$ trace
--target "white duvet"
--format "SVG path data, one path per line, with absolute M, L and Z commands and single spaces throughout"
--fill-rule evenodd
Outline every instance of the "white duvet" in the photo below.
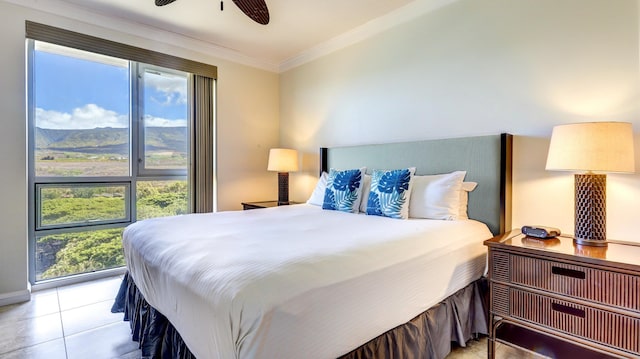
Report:
M 482 275 L 486 261 L 486 250 L 481 242 L 493 236 L 485 225 L 476 221 L 401 220 L 323 210 L 307 204 L 247 211 L 197 214 L 141 221 L 131 225 L 124 232 L 123 246 L 130 274 L 147 301 L 170 320 L 194 355 L 199 358 L 334 358 L 352 350 L 384 332 L 406 322 Z

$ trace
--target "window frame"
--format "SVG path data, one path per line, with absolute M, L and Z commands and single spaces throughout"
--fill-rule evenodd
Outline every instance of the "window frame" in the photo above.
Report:
M 178 57 L 101 38 L 27 20 L 25 24 L 25 39 L 41 41 L 80 50 L 183 71 L 192 74 L 192 84 L 188 88 L 193 91 L 193 98 L 190 103 L 193 107 L 190 112 L 192 128 L 189 134 L 189 142 L 192 147 L 190 151 L 190 167 L 193 171 L 188 173 L 189 189 L 189 208 L 195 212 L 207 212 L 216 211 L 217 183 L 216 163 L 217 151 L 215 144 L 217 133 L 216 129 L 217 115 L 217 66 Z M 100 272 L 80 274 L 45 282 L 35 281 L 35 212 L 31 208 L 34 198 L 34 169 L 32 144 L 34 137 L 34 128 L 31 124 L 34 117 L 34 102 L 32 94 L 33 85 L 33 42 L 28 41 L 26 47 L 27 51 L 26 62 L 27 70 L 25 74 L 27 91 L 26 109 L 28 125 L 28 190 L 29 210 L 28 214 L 29 228 L 29 280 L 34 288 L 49 288 L 62 283 L 74 283 L 89 279 L 95 279 L 124 272 L 122 268 Z M 95 225 L 95 229 L 123 228 L 126 224 Z M 130 174 L 137 173 L 137 161 L 130 160 Z M 131 180 L 132 192 L 137 187 L 136 177 L 128 176 L 124 180 Z M 131 217 L 136 218 L 136 201 L 131 201 Z M 184 179 L 184 176 L 163 176 L 163 179 Z M 132 135 L 137 135 L 137 126 L 131 126 L 130 130 Z M 131 148 L 131 158 L 137 158 L 136 148 Z M 75 228 L 66 231 L 79 231 L 85 228 Z M 150 175 L 144 180 L 154 180 L 154 176 Z M 59 233 L 61 229 L 54 229 L 51 233 Z M 133 109 L 129 116 L 134 116 Z M 95 177 L 86 180 L 93 181 Z M 54 177 L 51 181 L 58 181 Z
M 135 62 L 135 75 L 137 78 L 133 85 L 136 88 L 135 95 L 137 99 L 135 108 L 132 112 L 133 122 L 137 129 L 137 151 L 131 151 L 136 153 L 135 161 L 135 169 L 134 173 L 141 177 L 174 176 L 186 176 L 189 181 L 189 175 L 192 171 L 192 164 L 193 146 L 191 141 L 193 132 L 192 101 L 187 101 L 187 112 L 186 116 L 187 126 L 187 151 L 188 157 L 186 169 L 172 169 L 150 168 L 146 168 L 146 156 L 145 143 L 146 127 L 144 121 L 145 106 L 144 79 L 145 70 L 149 70 L 183 76 L 187 78 L 187 98 L 191 99 L 193 95 L 193 75 L 183 71 L 164 68 L 154 65 L 137 62 Z
M 29 280 L 32 285 L 47 285 L 47 282 L 56 282 L 67 279 L 67 276 L 50 279 L 37 279 L 36 247 L 38 238 L 56 234 L 118 228 L 123 228 L 137 220 L 137 181 L 188 181 L 187 208 L 188 212 L 195 212 L 194 199 L 195 187 L 193 183 L 194 161 L 194 134 L 193 87 L 194 75 L 187 72 L 129 60 L 130 81 L 129 86 L 130 95 L 129 128 L 129 176 L 91 176 L 63 177 L 36 176 L 35 145 L 35 71 L 35 42 L 40 40 L 26 38 L 27 60 L 26 82 L 27 86 L 28 165 L 29 234 Z M 163 72 L 170 72 L 187 76 L 187 146 L 188 160 L 186 169 L 151 169 L 143 170 L 139 160 L 144 158 L 144 122 L 141 116 L 144 112 L 140 107 L 144 95 L 141 90 L 142 81 L 139 77 L 140 68 L 156 68 Z M 80 222 L 42 226 L 41 219 L 42 202 L 40 200 L 40 189 L 50 187 L 61 187 L 78 188 L 101 185 L 125 185 L 125 218 L 92 222 Z M 88 273 L 78 273 L 71 276 L 81 276 Z
M 36 181 L 34 189 L 35 193 L 35 232 L 53 229 L 59 229 L 83 227 L 88 227 L 105 224 L 127 223 L 131 223 L 132 219 L 131 212 L 131 181 L 118 182 L 114 181 L 102 182 L 97 181 L 93 182 L 68 181 L 58 182 L 44 182 Z M 43 206 L 42 193 L 42 189 L 53 188 L 62 189 L 66 188 L 75 189 L 95 187 L 124 187 L 124 196 L 123 201 L 124 217 L 104 220 L 100 220 L 77 222 L 67 222 L 65 223 L 42 225 L 42 207 Z

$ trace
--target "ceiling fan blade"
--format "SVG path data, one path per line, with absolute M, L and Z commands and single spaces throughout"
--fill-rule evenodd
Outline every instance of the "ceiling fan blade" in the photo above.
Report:
M 250 18 L 260 24 L 264 25 L 268 24 L 270 20 L 269 11 L 266 4 L 265 0 L 232 0 L 241 10 L 244 13 Z M 156 0 L 156 4 L 159 0 Z
M 155 5 L 158 6 L 163 6 L 171 3 L 177 0 L 155 0 Z

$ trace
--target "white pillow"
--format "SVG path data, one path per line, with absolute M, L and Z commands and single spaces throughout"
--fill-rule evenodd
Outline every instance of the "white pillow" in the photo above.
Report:
M 460 209 L 462 186 L 466 171 L 456 171 L 448 174 L 421 176 L 415 176 L 413 183 L 413 192 L 410 198 L 409 217 L 414 218 L 421 218 L 447 220 L 454 220 L 459 218 Z
M 371 175 L 365 174 L 364 176 L 362 193 L 360 207 L 360 212 L 365 213 L 366 213 L 368 199 L 370 191 L 371 181 Z
M 322 206 L 326 187 L 327 182 L 328 174 L 327 172 L 323 172 L 319 178 L 316 185 L 314 190 L 309 198 L 306 203 L 311 205 Z
M 460 191 L 460 203 L 458 219 L 468 219 L 468 194 L 476 188 L 477 184 L 476 182 L 462 182 L 462 191 Z

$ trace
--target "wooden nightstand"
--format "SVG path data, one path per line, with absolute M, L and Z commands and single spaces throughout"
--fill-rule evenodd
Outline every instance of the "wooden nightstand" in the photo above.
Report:
M 257 201 L 255 202 L 242 202 L 243 210 L 257 209 L 264 208 L 273 207 L 277 207 L 278 205 L 278 201 Z M 289 202 L 289 204 L 301 204 L 298 202 Z
M 489 358 L 495 358 L 495 346 L 497 342 L 513 345 L 555 358 L 567 358 L 640 357 L 640 244 L 610 241 L 608 247 L 589 247 L 575 245 L 572 238 L 564 237 L 543 240 L 526 237 L 517 230 L 483 242 L 489 247 L 490 318 Z

